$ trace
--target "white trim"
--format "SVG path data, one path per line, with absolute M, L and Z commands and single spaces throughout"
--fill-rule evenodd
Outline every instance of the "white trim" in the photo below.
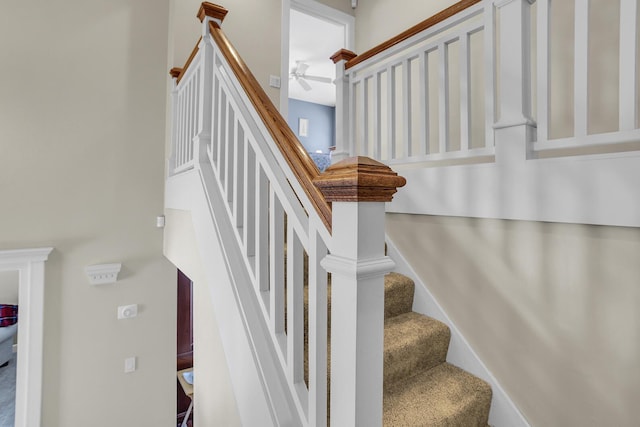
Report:
M 43 341 L 44 299 L 44 264 L 53 248 L 44 248 L 9 250 L 0 250 L 0 271 L 18 270 L 19 274 L 19 293 L 20 319 L 18 323 L 19 349 L 18 353 L 15 416 L 15 426 L 24 427 L 39 427 L 41 423 Z
M 640 180 L 640 152 L 630 152 L 528 160 L 442 167 L 412 169 L 410 165 L 396 165 L 395 170 L 407 180 L 406 186 L 394 196 L 393 202 L 387 204 L 387 212 L 538 221 L 636 227 L 640 227 L 640 200 L 637 196 L 637 184 Z M 513 144 L 506 144 L 504 148 L 509 148 Z
M 355 45 L 355 17 L 325 5 L 314 0 L 282 0 L 282 13 L 281 20 L 282 24 L 281 49 L 281 82 L 287 82 L 289 78 L 289 49 L 290 27 L 290 10 L 295 10 L 332 23 L 344 26 L 345 30 L 345 37 L 344 48 L 353 50 Z M 280 89 L 280 113 L 285 119 L 288 115 L 288 85 L 283 83 Z
M 454 364 L 489 383 L 493 393 L 489 418 L 489 424 L 493 426 L 526 427 L 530 425 L 497 380 L 483 363 L 465 338 L 448 316 L 444 310 L 402 255 L 387 235 L 386 240 L 388 254 L 396 264 L 395 271 L 411 278 L 415 283 L 413 310 L 419 313 L 427 315 L 444 323 L 450 328 L 451 334 L 450 344 L 447 356 L 447 362 Z

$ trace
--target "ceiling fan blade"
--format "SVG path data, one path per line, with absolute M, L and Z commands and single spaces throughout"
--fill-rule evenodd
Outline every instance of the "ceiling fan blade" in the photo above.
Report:
M 333 81 L 331 78 L 327 77 L 318 76 L 310 75 L 304 75 L 303 78 L 314 81 L 326 83 L 333 83 Z
M 298 82 L 302 87 L 305 91 L 310 91 L 312 88 L 310 84 L 305 80 L 302 78 L 298 78 L 297 80 Z

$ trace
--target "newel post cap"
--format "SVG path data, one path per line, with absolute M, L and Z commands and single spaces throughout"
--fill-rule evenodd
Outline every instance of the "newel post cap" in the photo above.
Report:
M 391 201 L 398 188 L 406 185 L 406 180 L 387 166 L 371 158 L 360 156 L 345 159 L 327 168 L 325 172 L 313 180 L 314 184 L 318 187 L 328 202 L 387 202 Z
M 174 67 L 173 69 L 172 67 L 169 73 L 172 78 L 178 78 L 182 72 L 183 70 L 183 69 L 178 67 Z
M 333 62 L 335 64 L 339 62 L 345 60 L 343 61 L 347 62 L 357 56 L 357 54 L 349 50 L 345 49 L 340 49 L 340 50 L 333 54 L 330 58 Z
M 207 2 L 202 2 L 197 15 L 198 18 L 202 23 L 207 16 L 222 23 L 225 17 L 228 12 L 228 10 L 222 6 L 213 3 Z

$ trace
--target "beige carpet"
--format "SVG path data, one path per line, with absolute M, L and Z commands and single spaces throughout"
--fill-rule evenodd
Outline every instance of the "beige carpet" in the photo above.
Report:
M 441 427 L 464 427 L 487 426 L 492 393 L 490 386 L 485 382 L 455 366 L 445 362 L 450 338 L 449 328 L 443 323 L 412 311 L 414 291 L 414 282 L 402 274 L 390 273 L 385 278 L 384 382 L 383 425 L 389 427 L 418 426 Z M 305 381 L 308 376 L 308 351 L 305 332 Z M 305 291 L 305 305 L 308 300 Z

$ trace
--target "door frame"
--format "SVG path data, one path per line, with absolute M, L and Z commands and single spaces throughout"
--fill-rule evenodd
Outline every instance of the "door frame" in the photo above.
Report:
M 355 17 L 314 0 L 282 0 L 281 60 L 280 114 L 286 119 L 288 115 L 288 100 L 289 62 L 290 20 L 290 10 L 295 10 L 332 23 L 343 26 L 345 29 L 344 49 L 354 50 L 355 40 Z
M 0 271 L 19 271 L 19 295 L 18 347 L 17 364 L 15 414 L 15 426 L 26 427 L 39 427 L 41 423 L 43 352 L 44 299 L 45 269 L 44 264 L 53 248 L 43 248 L 8 250 L 0 250 Z

